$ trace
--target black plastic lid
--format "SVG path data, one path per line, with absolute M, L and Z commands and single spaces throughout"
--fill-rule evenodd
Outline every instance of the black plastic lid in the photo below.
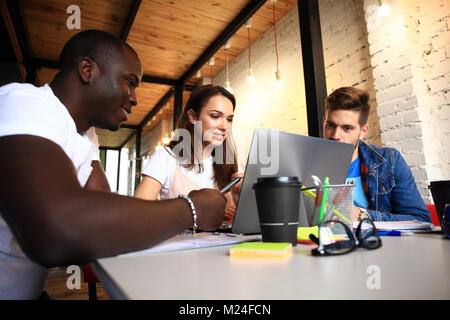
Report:
M 253 186 L 253 188 L 258 187 L 270 187 L 274 186 L 293 187 L 301 187 L 302 185 L 297 176 L 280 176 L 278 177 L 263 177 L 257 178 L 256 182 Z

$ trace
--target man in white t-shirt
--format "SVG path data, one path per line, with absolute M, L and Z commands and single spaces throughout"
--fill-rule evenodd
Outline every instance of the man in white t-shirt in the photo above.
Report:
M 10 84 L 0 88 L 0 299 L 35 299 L 39 297 L 44 287 L 48 267 L 86 263 L 98 258 L 147 248 L 189 228 L 195 222 L 202 230 L 215 230 L 222 222 L 226 200 L 217 190 L 206 189 L 191 192 L 188 199 L 176 199 L 158 202 L 140 200 L 111 193 L 107 182 L 98 160 L 98 147 L 95 141 L 94 127 L 117 130 L 137 103 L 135 91 L 143 75 L 142 67 L 135 51 L 123 41 L 105 32 L 90 30 L 77 33 L 65 46 L 60 57 L 61 69 L 50 84 L 39 88 L 28 84 Z M 197 216 L 195 221 L 189 201 L 195 206 Z

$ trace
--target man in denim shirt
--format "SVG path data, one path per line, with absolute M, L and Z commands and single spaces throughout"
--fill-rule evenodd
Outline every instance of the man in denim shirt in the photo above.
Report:
M 369 217 L 375 221 L 415 220 L 431 222 L 430 215 L 419 193 L 410 169 L 398 150 L 391 148 L 383 148 L 366 144 L 360 140 L 368 133 L 369 127 L 367 122 L 370 110 L 368 93 L 363 90 L 351 87 L 342 87 L 332 92 L 325 100 L 324 138 L 328 139 L 353 144 L 355 147 L 347 179 L 352 180 L 356 185 L 354 192 L 354 221 Z

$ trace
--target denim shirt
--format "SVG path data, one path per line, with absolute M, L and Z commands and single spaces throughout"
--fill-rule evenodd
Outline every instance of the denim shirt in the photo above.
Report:
M 430 214 L 418 190 L 410 169 L 398 150 L 391 148 L 382 148 L 371 145 L 370 146 L 361 141 L 359 143 L 359 154 L 361 162 L 361 167 L 365 167 L 361 173 L 367 198 L 369 201 L 369 207 L 368 211 L 373 221 L 417 220 L 431 223 Z

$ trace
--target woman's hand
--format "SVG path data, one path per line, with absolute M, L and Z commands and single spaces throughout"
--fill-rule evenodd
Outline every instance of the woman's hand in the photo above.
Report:
M 231 188 L 231 191 L 235 205 L 237 205 L 242 185 L 244 173 L 242 172 L 237 172 L 232 175 L 231 180 L 236 179 L 234 178 L 240 177 L 241 179 L 238 183 Z

